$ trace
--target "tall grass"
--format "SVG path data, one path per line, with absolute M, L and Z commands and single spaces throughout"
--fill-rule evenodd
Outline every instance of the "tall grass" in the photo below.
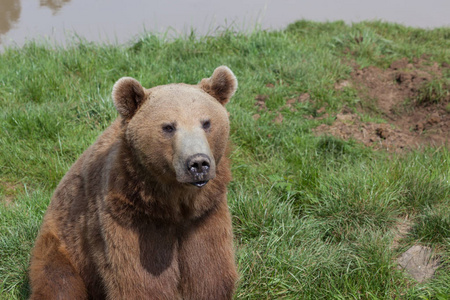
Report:
M 352 69 L 346 62 L 353 60 L 362 66 L 373 65 L 386 68 L 395 59 L 419 57 L 426 52 L 432 61 L 450 63 L 450 29 L 425 30 L 378 22 L 364 22 L 349 26 L 342 22 L 322 23 L 298 21 L 283 31 L 256 31 L 246 34 L 225 30 L 212 37 L 167 38 L 150 34 L 144 35 L 124 46 L 101 45 L 79 41 L 64 49 L 31 42 L 20 48 L 8 48 L 0 56 L 0 292 L 1 299 L 25 299 L 28 294 L 27 270 L 29 254 L 53 190 L 73 162 L 117 116 L 110 96 L 113 83 L 122 76 L 134 76 L 146 87 L 175 82 L 195 83 L 211 74 L 215 67 L 226 64 L 234 71 L 239 81 L 239 90 L 227 107 L 230 112 L 233 148 L 233 180 L 229 189 L 229 204 L 232 212 L 235 237 L 236 258 L 241 276 L 236 293 L 236 299 L 443 299 L 450 294 L 450 250 L 448 210 L 450 199 L 450 154 L 447 148 L 428 148 L 399 155 L 373 151 L 355 142 L 313 135 L 311 129 L 332 119 L 308 119 L 324 106 L 331 115 L 346 106 L 354 109 L 358 102 L 357 91 L 350 87 L 343 91 L 334 89 L 335 82 L 349 77 Z M 430 245 L 443 261 L 434 278 L 418 285 L 395 266 L 395 260 L 401 250 L 415 243 Z M 391 247 L 395 235 L 397 219 L 407 214 L 414 220 L 413 229 L 396 250 Z M 286 100 L 308 92 L 312 101 L 294 104 L 295 111 L 285 108 Z M 256 95 L 267 95 L 266 110 L 259 111 L 254 104 Z M 280 112 L 284 121 L 280 124 L 272 121 Z M 252 116 L 257 113 L 261 116 L 256 122 Z

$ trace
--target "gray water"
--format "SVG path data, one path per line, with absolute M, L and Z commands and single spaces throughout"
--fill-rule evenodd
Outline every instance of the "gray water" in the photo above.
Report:
M 201 0 L 175 0 L 171 1 L 141 0 L 0 0 L 0 47 L 11 45 L 22 46 L 27 39 L 47 40 L 56 44 L 64 44 L 66 40 L 77 37 L 90 41 L 113 43 L 126 43 L 145 31 L 164 33 L 174 36 L 187 34 L 193 29 L 198 35 L 213 34 L 217 29 L 232 28 L 243 31 L 250 31 L 256 27 L 263 29 L 282 29 L 292 22 L 301 19 L 320 21 L 344 20 L 349 23 L 375 19 L 398 23 L 415 27 L 430 28 L 450 26 L 450 0 L 295 0 L 229 0 L 225 1 Z

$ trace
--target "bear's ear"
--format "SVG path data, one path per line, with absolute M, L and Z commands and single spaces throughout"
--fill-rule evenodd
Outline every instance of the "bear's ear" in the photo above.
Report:
M 145 99 L 145 91 L 141 84 L 135 79 L 130 77 L 123 77 L 116 82 L 113 87 L 112 97 L 116 108 L 120 115 L 125 119 L 130 119 L 141 105 Z
M 215 98 L 224 106 L 234 94 L 236 90 L 238 85 L 236 77 L 233 73 L 227 66 L 221 66 L 216 68 L 211 77 L 202 79 L 199 85 L 202 89 Z

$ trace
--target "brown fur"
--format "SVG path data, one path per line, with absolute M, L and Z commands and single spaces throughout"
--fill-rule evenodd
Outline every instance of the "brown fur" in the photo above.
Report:
M 237 277 L 233 251 L 231 221 L 226 198 L 226 186 L 231 177 L 228 159 L 225 154 L 228 142 L 229 123 L 223 106 L 234 93 L 237 83 L 231 71 L 225 67 L 219 67 L 210 79 L 204 79 L 197 87 L 181 84 L 156 87 L 145 91 L 135 79 L 123 78 L 114 86 L 113 97 L 120 116 L 77 161 L 61 181 L 52 198 L 32 254 L 30 269 L 31 299 L 231 299 Z M 214 174 L 208 174 L 209 183 L 200 189 L 180 180 L 182 171 L 174 163 L 185 144 L 181 138 L 186 134 L 200 137 L 199 141 L 205 141 L 215 164 Z M 162 122 L 176 122 L 177 129 L 174 134 L 161 131 Z M 211 128 L 198 129 L 205 118 L 211 119 Z M 217 83 L 213 76 L 219 76 L 221 81 Z

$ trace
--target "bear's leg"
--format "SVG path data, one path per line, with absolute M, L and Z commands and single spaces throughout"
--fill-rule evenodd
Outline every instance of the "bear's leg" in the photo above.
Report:
M 86 289 L 82 279 L 71 263 L 64 248 L 56 237 L 51 234 L 41 234 L 36 243 L 32 256 L 30 268 L 30 281 L 32 292 L 30 300 L 46 299 L 87 299 Z
M 225 200 L 220 205 L 217 211 L 213 212 L 187 233 L 180 243 L 180 259 L 181 281 L 180 287 L 184 299 L 189 300 L 210 300 L 208 299 L 223 300 L 232 299 L 235 285 L 238 277 L 235 266 L 232 242 L 232 237 L 231 220 Z

